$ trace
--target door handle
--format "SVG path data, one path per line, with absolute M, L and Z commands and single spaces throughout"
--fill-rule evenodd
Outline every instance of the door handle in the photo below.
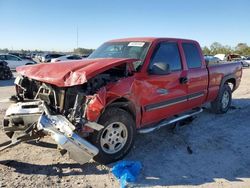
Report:
M 180 84 L 184 84 L 188 83 L 188 78 L 186 77 L 180 77 L 179 82 L 180 80 Z
M 157 94 L 163 95 L 168 94 L 168 90 L 166 89 L 160 88 L 156 90 Z

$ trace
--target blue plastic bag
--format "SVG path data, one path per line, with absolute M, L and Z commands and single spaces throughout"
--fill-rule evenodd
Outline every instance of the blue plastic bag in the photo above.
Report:
M 121 188 L 125 188 L 127 182 L 135 182 L 141 170 L 142 166 L 143 165 L 139 162 L 135 161 L 120 161 L 112 168 L 112 172 L 115 176 L 118 180 L 119 178 Z

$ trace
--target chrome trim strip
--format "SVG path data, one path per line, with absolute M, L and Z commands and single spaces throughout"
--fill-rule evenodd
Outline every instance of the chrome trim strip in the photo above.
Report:
M 163 105 L 154 107 L 147 109 L 146 110 L 146 111 L 150 111 L 163 108 L 174 105 L 174 104 L 183 103 L 181 102 L 185 102 L 188 100 L 186 99 L 178 101 Z
M 187 100 L 191 100 L 202 97 L 203 96 L 205 95 L 203 94 L 199 94 L 199 95 L 187 98 L 189 99 Z

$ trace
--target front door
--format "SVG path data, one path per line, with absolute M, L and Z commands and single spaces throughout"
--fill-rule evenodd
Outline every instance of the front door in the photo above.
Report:
M 164 119 L 179 113 L 187 109 L 187 85 L 180 82 L 180 78 L 185 76 L 186 72 L 187 71 L 183 71 L 182 61 L 181 61 L 178 44 L 176 41 L 166 42 L 168 41 L 159 43 L 154 52 L 150 61 L 148 69 L 148 75 L 144 78 L 143 83 L 143 87 L 141 93 L 141 103 L 143 107 L 142 126 L 147 125 L 158 122 L 159 120 Z M 168 65 L 170 70 L 169 74 L 158 74 L 151 71 L 154 65 L 159 63 L 163 63 Z

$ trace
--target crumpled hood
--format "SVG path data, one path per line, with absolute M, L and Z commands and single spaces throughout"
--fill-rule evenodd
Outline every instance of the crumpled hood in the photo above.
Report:
M 90 78 L 111 68 L 120 65 L 124 63 L 130 63 L 135 61 L 135 59 L 120 59 L 112 58 L 108 59 L 107 58 L 103 59 L 88 59 L 73 61 L 69 61 L 54 63 L 41 63 L 41 64 L 21 66 L 16 69 L 18 73 L 29 78 L 43 82 L 55 85 L 59 87 L 65 87 L 77 85 L 80 85 L 86 82 Z

